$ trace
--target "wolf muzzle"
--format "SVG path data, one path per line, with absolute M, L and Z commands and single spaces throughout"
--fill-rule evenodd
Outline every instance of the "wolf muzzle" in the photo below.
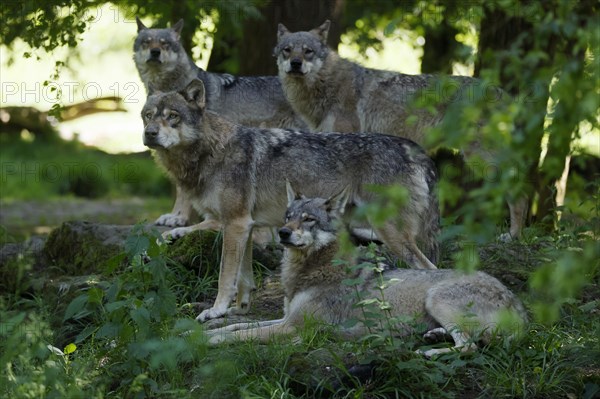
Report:
M 292 234 L 292 230 L 289 228 L 285 226 L 282 226 L 278 231 L 278 233 L 280 240 L 282 243 L 287 242 Z
M 158 146 L 157 138 L 158 138 L 159 133 L 159 129 L 158 125 L 152 124 L 148 124 L 145 129 L 144 132 L 143 140 L 145 145 L 149 147 L 154 147 Z
M 302 69 L 303 61 L 299 58 L 294 58 L 290 60 L 290 73 L 298 74 L 302 74 Z
M 159 48 L 151 48 L 150 51 L 150 56 L 147 61 L 148 62 L 162 62 L 160 61 L 161 49 Z

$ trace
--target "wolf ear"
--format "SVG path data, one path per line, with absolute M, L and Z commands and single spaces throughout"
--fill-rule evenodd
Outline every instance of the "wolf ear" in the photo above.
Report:
M 193 79 L 184 90 L 183 95 L 185 99 L 189 102 L 193 102 L 202 110 L 205 106 L 205 89 L 204 85 L 202 81 L 198 79 Z
M 293 201 L 304 198 L 300 193 L 295 192 L 290 182 L 286 178 L 286 185 L 287 199 L 288 201 L 287 206 L 289 207 L 292 203 Z
M 334 213 L 339 215 L 343 215 L 346 207 L 350 198 L 351 189 L 350 191 L 350 185 L 348 185 L 340 192 L 332 196 L 325 201 L 326 210 L 329 214 Z
M 331 24 L 330 20 L 326 20 L 322 25 L 310 31 L 313 34 L 320 38 L 324 43 L 327 41 L 330 25 Z
M 277 34 L 278 40 L 284 36 L 285 35 L 289 33 L 289 30 L 281 23 L 279 23 L 278 26 L 278 30 Z
M 138 33 L 143 30 L 149 29 L 147 28 L 139 18 L 139 17 L 136 16 L 136 21 L 138 29 Z
M 177 38 L 177 40 L 179 40 L 184 23 L 184 19 L 180 19 L 176 24 L 171 27 L 171 31 L 172 29 L 175 33 Z

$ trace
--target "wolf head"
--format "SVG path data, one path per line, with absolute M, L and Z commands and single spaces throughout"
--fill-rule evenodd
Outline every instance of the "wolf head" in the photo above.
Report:
M 322 248 L 335 241 L 337 226 L 348 202 L 350 196 L 348 187 L 338 194 L 327 199 L 319 198 L 308 198 L 294 191 L 289 182 L 286 182 L 288 204 L 285 217 L 285 225 L 279 229 L 278 234 L 281 242 L 285 247 L 305 251 L 313 251 Z
M 202 81 L 195 79 L 181 92 L 159 92 L 151 93 L 146 102 L 141 113 L 144 124 L 144 130 L 143 141 L 146 146 L 156 149 L 169 149 L 182 145 L 187 145 L 199 141 L 202 137 L 199 127 L 205 108 L 205 90 Z
M 136 17 L 138 29 L 138 34 L 134 42 L 134 60 L 140 73 L 149 70 L 163 71 L 167 72 L 175 68 L 183 62 L 187 62 L 187 56 L 179 41 L 182 28 L 183 28 L 183 20 L 180 20 L 170 28 L 160 29 L 150 29 L 143 24 L 140 19 Z
M 281 23 L 278 27 L 278 43 L 274 50 L 274 55 L 277 59 L 277 63 L 280 76 L 301 77 L 311 73 L 315 73 L 320 70 L 329 51 L 326 42 L 331 21 L 327 20 L 319 27 L 307 32 L 303 31 L 292 33 Z

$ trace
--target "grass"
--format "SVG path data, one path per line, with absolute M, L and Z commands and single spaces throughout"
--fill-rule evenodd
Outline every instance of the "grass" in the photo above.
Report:
M 192 320 L 198 311 L 188 304 L 215 296 L 219 267 L 208 268 L 200 275 L 166 256 L 152 232 L 138 228 L 126 242 L 124 268 L 100 264 L 94 276 L 59 276 L 55 268 L 35 269 L 27 258 L 3 266 L 0 274 L 6 278 L 0 289 L 0 396 L 20 398 L 316 398 L 553 398 L 576 397 L 590 399 L 600 394 L 600 248 L 592 227 L 567 219 L 553 235 L 531 226 L 520 242 L 471 244 L 480 260 L 480 268 L 497 277 L 519 295 L 531 312 L 532 323 L 515 339 L 499 338 L 476 353 L 448 353 L 430 361 L 414 353 L 415 349 L 427 344 L 417 335 L 395 340 L 378 333 L 357 342 L 341 342 L 329 328 L 309 319 L 298 340 L 280 336 L 268 344 L 238 343 L 209 348 L 201 325 Z M 171 188 L 148 155 L 108 155 L 73 142 L 48 145 L 38 142 L 2 142 L 2 212 L 15 203 L 51 204 L 42 214 L 47 214 L 67 196 L 77 209 L 92 201 L 119 201 L 134 196 L 157 196 L 153 206 L 166 208 Z M 443 266 L 452 267 L 452 254 L 462 247 L 455 241 L 443 242 Z M 258 267 L 259 286 L 263 293 L 275 278 L 268 269 Z M 254 303 L 255 315 L 263 320 L 282 310 Z M 14 221 L 11 229 L 2 231 L 2 243 L 9 240 L 19 222 Z M 56 170 L 71 171 L 55 178 L 46 173 L 56 166 Z M 111 174 L 122 169 L 135 171 L 129 178 Z M 73 282 L 68 290 L 60 289 L 62 278 Z M 83 189 L 84 198 L 77 187 L 98 187 L 96 192 Z M 142 253 L 151 254 L 151 263 L 142 262 Z M 54 223 L 47 215 L 47 220 L 37 220 L 35 225 Z M 113 217 L 123 220 L 124 216 L 115 211 Z M 90 179 L 92 169 L 101 171 Z M 23 236 L 30 226 L 22 224 Z
M 19 200 L 47 200 L 66 196 L 86 198 L 124 198 L 134 196 L 162 196 L 169 195 L 171 191 L 169 182 L 156 166 L 149 153 L 129 154 L 109 154 L 74 141 L 63 141 L 57 138 L 50 142 L 45 142 L 38 139 L 31 141 L 16 139 L 7 135 L 0 135 L 2 167 L 0 178 L 2 182 L 2 200 L 8 203 Z
M 171 209 L 173 188 L 165 175 L 156 165 L 149 152 L 132 154 L 109 154 L 74 141 L 63 141 L 57 137 L 47 140 L 37 138 L 32 141 L 1 134 L 0 139 L 0 151 L 1 167 L 0 172 L 2 217 L 0 223 L 9 234 L 9 242 L 24 240 L 32 234 L 46 234 L 66 220 L 91 220 L 105 223 L 132 224 L 144 220 L 152 220 Z M 3 237 L 2 242 L 7 242 Z
M 392 341 L 376 334 L 358 342 L 340 342 L 330 329 L 310 320 L 300 334 L 301 340 L 279 337 L 267 345 L 235 343 L 214 348 L 207 346 L 202 327 L 192 320 L 194 313 L 184 304 L 208 293 L 214 296 L 217 274 L 199 276 L 165 257 L 150 232 L 137 229 L 126 245 L 127 267 L 105 274 L 71 292 L 39 291 L 4 293 L 0 304 L 0 366 L 3 370 L 0 392 L 7 397 L 43 397 L 262 398 L 302 398 L 325 397 L 352 398 L 438 397 L 457 398 L 535 398 L 592 397 L 600 391 L 600 335 L 598 265 L 584 271 L 585 284 L 560 301 L 559 317 L 553 321 L 534 320 L 525 332 L 512 339 L 498 338 L 477 353 L 449 353 L 431 361 L 415 354 L 413 349 L 425 345 L 419 335 Z M 595 241 L 546 237 L 541 245 L 516 243 L 487 245 L 480 248 L 485 267 L 490 272 L 517 267 L 519 273 L 509 274 L 530 281 L 542 267 L 536 265 L 561 264 L 566 248 L 578 247 L 579 261 L 585 261 L 588 245 L 598 246 Z M 529 307 L 545 298 L 528 283 L 515 289 Z M 506 258 L 506 252 L 515 257 L 526 251 L 534 266 L 528 269 Z M 142 252 L 152 254 L 152 263 L 141 263 Z

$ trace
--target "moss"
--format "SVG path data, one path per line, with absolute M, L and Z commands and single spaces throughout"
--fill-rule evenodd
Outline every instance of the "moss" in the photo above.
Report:
M 168 245 L 166 251 L 166 255 L 170 258 L 191 270 L 199 270 L 200 274 L 204 275 L 208 272 L 214 272 L 218 274 L 221 254 L 221 249 L 222 243 L 221 234 L 213 231 L 196 231 L 181 238 Z
M 49 262 L 60 269 L 63 274 L 74 275 L 81 275 L 95 273 L 100 271 L 105 262 L 122 252 L 124 239 L 130 230 L 131 226 L 115 226 L 101 225 L 85 222 L 67 222 L 51 232 L 49 236 L 43 251 Z
M 27 291 L 31 287 L 30 274 L 34 260 L 32 258 L 27 256 L 23 257 L 19 255 L 11 258 L 3 260 L 0 264 L 0 294 L 14 294 L 18 295 L 23 292 Z
M 222 242 L 222 237 L 221 233 L 212 231 L 197 231 L 181 238 L 169 245 L 166 251 L 166 255 L 177 262 L 192 270 L 199 270 L 201 275 L 213 271 L 218 274 L 219 266 L 221 258 Z M 282 254 L 281 248 L 277 245 L 270 244 L 263 248 L 257 245 L 253 246 L 253 257 L 255 264 L 258 263 L 267 269 L 274 270 L 279 265 Z

